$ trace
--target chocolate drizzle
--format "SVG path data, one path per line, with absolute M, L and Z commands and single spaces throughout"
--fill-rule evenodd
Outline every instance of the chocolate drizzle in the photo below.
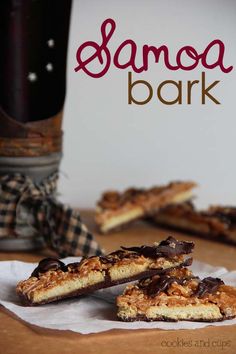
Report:
M 38 276 L 42 273 L 44 273 L 50 270 L 54 270 L 55 271 L 60 269 L 61 270 L 65 272 L 66 270 L 67 272 L 67 267 L 64 263 L 59 260 L 55 258 L 46 258 L 42 260 L 41 260 L 38 265 L 32 273 L 31 276 L 34 277 L 40 277 Z
M 113 264 L 120 260 L 126 258 L 130 259 L 139 257 L 141 255 L 151 258 L 167 257 L 169 258 L 183 254 L 187 254 L 191 253 L 194 247 L 194 242 L 179 241 L 174 238 L 170 236 L 165 240 L 161 241 L 157 246 L 151 246 L 131 247 L 125 247 L 121 246 L 122 250 L 118 250 L 109 254 L 109 255 L 100 257 L 100 261 L 103 263 L 109 263 Z
M 157 296 L 159 293 L 164 292 L 171 286 L 171 284 L 175 282 L 181 285 L 184 285 L 187 281 L 192 279 L 194 278 L 198 279 L 198 277 L 190 276 L 182 278 L 178 278 L 174 276 L 164 275 L 162 275 L 158 277 L 153 277 L 153 279 L 147 284 L 144 279 L 144 281 L 140 281 L 138 287 L 139 285 L 139 288 L 144 290 L 144 291 L 148 296 L 153 297 Z
M 185 283 L 193 279 L 199 282 L 197 288 L 193 293 L 192 296 L 203 298 L 207 294 L 214 294 L 218 290 L 219 286 L 225 284 L 222 280 L 218 278 L 208 277 L 200 281 L 199 277 L 191 276 L 180 278 L 173 276 L 167 275 L 163 274 L 165 275 L 155 276 L 150 279 L 145 279 L 139 282 L 138 287 L 144 291 L 144 293 L 151 297 L 154 297 L 158 295 L 162 292 L 164 292 L 168 290 L 172 283 L 176 283 L 181 285 L 185 285 Z
M 179 241 L 175 239 L 176 238 L 170 236 L 165 240 L 161 241 L 157 246 L 149 246 L 133 247 L 127 248 L 129 247 L 120 247 L 124 250 L 132 251 L 137 253 L 146 257 L 154 258 L 163 257 L 171 257 L 169 258 L 183 254 L 187 254 L 191 253 L 194 247 L 194 242 Z
M 209 277 L 205 278 L 199 283 L 195 293 L 194 292 L 194 296 L 196 296 L 200 298 L 202 298 L 207 294 L 212 294 L 216 292 L 218 290 L 219 286 L 224 284 L 224 282 L 220 279 L 218 278 Z
M 113 252 L 106 256 L 100 256 L 99 258 L 101 262 L 101 263 L 106 264 L 108 263 L 112 265 L 121 260 L 127 258 L 127 259 L 131 259 L 138 258 L 139 256 L 139 254 L 134 252 L 128 252 L 128 253 L 122 250 L 118 250 L 114 252 Z

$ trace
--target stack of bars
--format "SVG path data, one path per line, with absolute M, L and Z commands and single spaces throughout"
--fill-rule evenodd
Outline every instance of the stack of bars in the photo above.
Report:
M 172 237 L 168 238 L 151 246 L 124 247 L 105 256 L 95 256 L 83 259 L 79 262 L 66 264 L 57 259 L 49 258 L 41 261 L 29 278 L 20 282 L 16 289 L 21 301 L 26 305 L 40 305 L 73 297 L 90 294 L 96 290 L 123 283 L 129 283 L 123 293 L 117 297 L 117 317 L 123 321 L 176 321 L 180 320 L 197 321 L 218 321 L 230 319 L 236 316 L 236 288 L 225 285 L 221 279 L 209 277 L 201 280 L 187 268 L 192 262 L 192 258 L 185 258 L 193 251 L 194 242 L 179 241 Z M 137 284 L 129 282 L 139 280 Z
M 218 205 L 209 207 L 207 210 L 198 210 L 194 205 L 192 201 L 193 197 L 192 189 L 197 185 L 193 182 L 172 182 L 165 186 L 153 187 L 149 189 L 144 189 L 130 188 L 123 192 L 112 191 L 108 191 L 103 194 L 97 205 L 95 219 L 97 225 L 101 233 L 105 234 L 119 230 L 136 221 L 141 219 L 150 222 L 154 225 L 165 228 L 188 233 L 212 240 L 229 243 L 236 245 L 236 207 L 230 206 L 222 206 Z

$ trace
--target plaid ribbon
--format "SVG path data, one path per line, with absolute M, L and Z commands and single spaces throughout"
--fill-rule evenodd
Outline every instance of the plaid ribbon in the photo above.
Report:
M 86 256 L 102 254 L 102 251 L 93 236 L 82 222 L 78 211 L 67 206 L 58 201 L 55 195 L 58 175 L 56 172 L 39 184 L 34 183 L 31 178 L 20 174 L 7 175 L 0 177 L 0 237 L 22 237 L 43 236 L 47 245 L 58 253 L 62 257 L 73 255 L 79 255 Z

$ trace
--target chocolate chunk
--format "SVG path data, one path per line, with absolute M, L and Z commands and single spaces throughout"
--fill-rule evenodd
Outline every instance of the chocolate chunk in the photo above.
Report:
M 130 247 L 131 248 L 124 247 L 120 247 L 124 250 L 132 251 L 137 253 L 146 257 L 154 258 L 163 257 L 171 257 L 169 258 L 183 254 L 187 254 L 191 253 L 194 247 L 194 242 L 179 241 L 174 238 L 170 236 L 165 240 L 161 241 L 157 246 L 152 246 Z
M 216 292 L 218 290 L 219 286 L 224 284 L 224 282 L 220 279 L 218 278 L 209 277 L 205 278 L 199 283 L 195 293 L 194 292 L 194 296 L 198 296 L 200 298 L 204 297 L 207 294 L 212 294 Z
M 46 258 L 42 260 L 41 260 L 38 265 L 32 273 L 31 276 L 34 277 L 38 277 L 40 273 L 44 273 L 50 270 L 57 270 L 59 269 L 65 272 L 66 270 L 67 272 L 67 267 L 64 263 L 59 260 L 55 258 Z

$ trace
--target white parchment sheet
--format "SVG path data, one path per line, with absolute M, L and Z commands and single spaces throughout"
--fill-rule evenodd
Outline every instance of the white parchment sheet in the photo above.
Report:
M 177 322 L 144 322 L 144 321 L 129 323 L 122 322 L 117 320 L 116 315 L 115 297 L 122 292 L 124 288 L 127 284 L 119 285 L 112 288 L 98 291 L 92 295 L 88 296 L 83 296 L 76 299 L 70 299 L 59 302 L 36 307 L 26 307 L 22 306 L 15 292 L 16 285 L 20 280 L 27 279 L 37 265 L 36 263 L 26 263 L 18 261 L 1 261 L 0 266 L 0 304 L 28 323 L 46 328 L 61 330 L 70 330 L 84 334 L 96 333 L 113 329 L 150 329 L 157 328 L 166 330 L 175 329 L 189 329 L 202 328 L 208 326 L 224 326 L 236 324 L 236 319 L 220 322 L 210 323 L 183 321 Z M 201 278 L 208 276 L 220 277 L 226 284 L 236 286 L 236 271 L 229 271 L 222 267 L 215 267 L 195 260 L 191 268 L 193 272 Z M 66 263 L 78 261 L 79 257 L 69 257 L 62 260 Z

